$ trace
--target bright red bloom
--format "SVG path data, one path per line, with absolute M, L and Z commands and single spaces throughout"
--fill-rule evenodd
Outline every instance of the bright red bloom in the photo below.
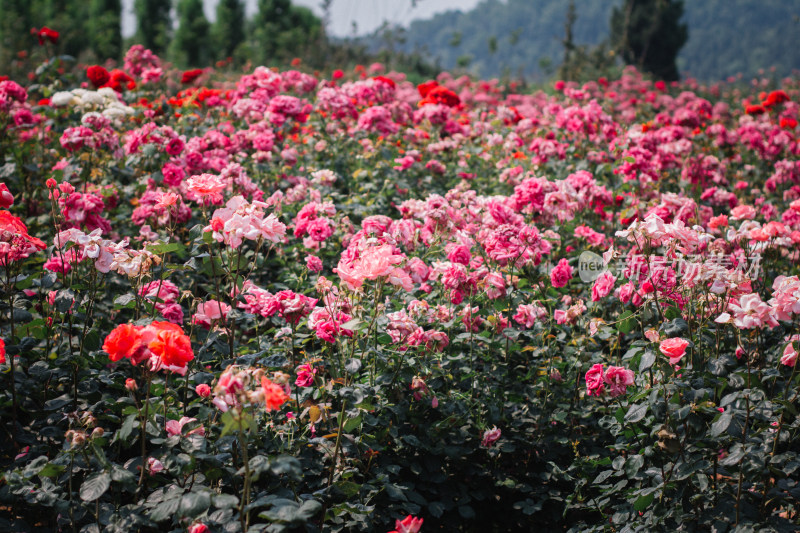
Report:
M 434 80 L 430 80 L 418 85 L 417 89 L 420 95 L 423 99 L 427 97 L 431 90 L 440 85 Z
M 5 356 L 6 354 L 5 344 L 4 340 L 0 337 L 0 364 L 5 364 L 6 360 Z
M 787 117 L 780 118 L 779 124 L 782 129 L 787 129 L 791 130 L 797 127 L 798 123 L 797 119 Z
M 789 101 L 790 99 L 784 90 L 776 90 L 769 93 L 763 101 L 762 105 L 767 108 Z
M 342 70 L 338 69 L 337 69 L 333 71 L 332 75 L 332 79 L 335 80 L 341 79 L 344 75 L 344 73 Z
M 280 409 L 281 405 L 291 398 L 285 391 L 283 387 L 271 381 L 265 375 L 261 379 L 261 385 L 264 392 L 264 398 L 267 412 Z
M 372 78 L 377 81 L 381 81 L 389 85 L 393 88 L 397 87 L 396 86 L 396 83 L 391 79 L 387 77 L 378 75 L 380 76 L 376 76 Z
M 745 113 L 749 115 L 757 115 L 765 113 L 767 111 L 765 107 L 761 105 L 747 105 L 745 108 Z
M 128 74 L 121 70 L 117 69 L 113 69 L 110 73 L 110 79 L 105 86 L 110 87 L 116 91 L 121 92 L 126 89 L 130 90 L 134 89 L 136 85 L 134 80 Z
M 47 40 L 54 44 L 57 44 L 60 34 L 58 32 L 47 27 L 42 27 L 41 29 L 31 28 L 31 34 L 37 36 L 40 45 L 44 45 Z
M 107 336 L 103 345 L 103 350 L 109 354 L 109 359 L 115 362 L 125 358 L 132 358 L 142 346 L 142 338 L 140 328 L 131 324 L 120 324 Z
M 88 67 L 86 72 L 87 76 L 92 84 L 95 88 L 100 88 L 107 84 L 110 80 L 111 76 L 107 70 L 103 67 L 99 65 L 94 65 Z
M 445 105 L 449 107 L 457 107 L 461 102 L 457 94 L 451 90 L 441 86 L 438 86 L 431 89 L 419 104 L 420 106 L 432 103 Z
M 182 75 L 181 82 L 183 84 L 190 84 L 193 82 L 204 73 L 204 69 L 191 69 L 193 70 L 184 71 Z

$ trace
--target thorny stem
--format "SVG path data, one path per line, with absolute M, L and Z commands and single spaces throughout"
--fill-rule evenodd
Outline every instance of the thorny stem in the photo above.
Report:
M 143 487 L 146 467 L 146 457 L 147 453 L 146 448 L 146 428 L 149 411 L 149 403 L 151 391 L 151 386 L 152 376 L 148 371 L 147 375 L 146 396 L 144 407 L 144 413 L 141 422 L 140 441 L 141 439 L 141 465 L 140 476 L 138 484 L 138 491 L 141 491 Z
M 332 483 L 338 460 L 338 457 L 341 446 L 341 437 L 343 429 L 345 414 L 346 404 L 346 400 L 342 400 L 342 408 L 339 415 L 339 427 L 337 433 L 337 437 L 335 445 L 334 455 L 333 455 L 331 468 L 328 479 L 327 487 L 330 488 Z
M 251 473 L 249 465 L 249 459 L 244 428 L 242 424 L 242 412 L 240 411 L 237 418 L 239 433 L 239 438 L 240 446 L 245 473 L 244 486 L 243 494 L 240 502 L 239 515 L 242 531 L 246 533 L 249 527 L 249 510 L 244 510 L 250 504 L 250 493 Z

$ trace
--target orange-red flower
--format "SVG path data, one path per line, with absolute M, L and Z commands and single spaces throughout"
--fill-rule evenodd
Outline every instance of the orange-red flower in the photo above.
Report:
M 189 337 L 185 335 L 182 329 L 178 325 L 167 322 L 153 322 L 152 327 L 156 328 L 156 338 L 149 342 L 148 347 L 152 353 L 161 359 L 162 363 L 166 366 L 184 367 L 189 361 L 193 360 L 194 356 Z
M 279 410 L 282 404 L 289 400 L 289 396 L 285 391 L 283 387 L 271 381 L 264 375 L 261 380 L 262 388 L 264 392 L 264 397 L 267 411 Z
M 139 328 L 131 324 L 120 324 L 107 336 L 103 345 L 103 350 L 107 352 L 111 361 L 118 361 L 124 358 L 132 358 L 142 346 L 142 336 Z

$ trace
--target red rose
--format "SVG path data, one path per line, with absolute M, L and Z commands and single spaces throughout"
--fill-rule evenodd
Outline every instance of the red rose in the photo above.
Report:
M 99 88 L 103 86 L 108 83 L 111 78 L 110 73 L 103 67 L 98 65 L 94 65 L 88 67 L 86 72 L 87 76 L 92 84 L 95 88 Z

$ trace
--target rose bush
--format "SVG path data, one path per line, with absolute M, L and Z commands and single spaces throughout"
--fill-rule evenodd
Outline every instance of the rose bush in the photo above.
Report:
M 0 275 L 3 291 L 0 354 L 2 367 L 0 529 L 22 531 L 500 531 L 796 530 L 798 525 L 798 315 L 800 311 L 800 156 L 797 80 L 754 80 L 751 86 L 654 83 L 627 69 L 620 78 L 531 92 L 445 73 L 419 87 L 378 65 L 332 76 L 259 67 L 241 76 L 206 69 L 182 74 L 139 46 L 127 53 L 124 69 L 57 70 L 58 58 L 33 71 L 28 85 L 0 80 Z M 187 77 L 210 86 L 178 89 Z

